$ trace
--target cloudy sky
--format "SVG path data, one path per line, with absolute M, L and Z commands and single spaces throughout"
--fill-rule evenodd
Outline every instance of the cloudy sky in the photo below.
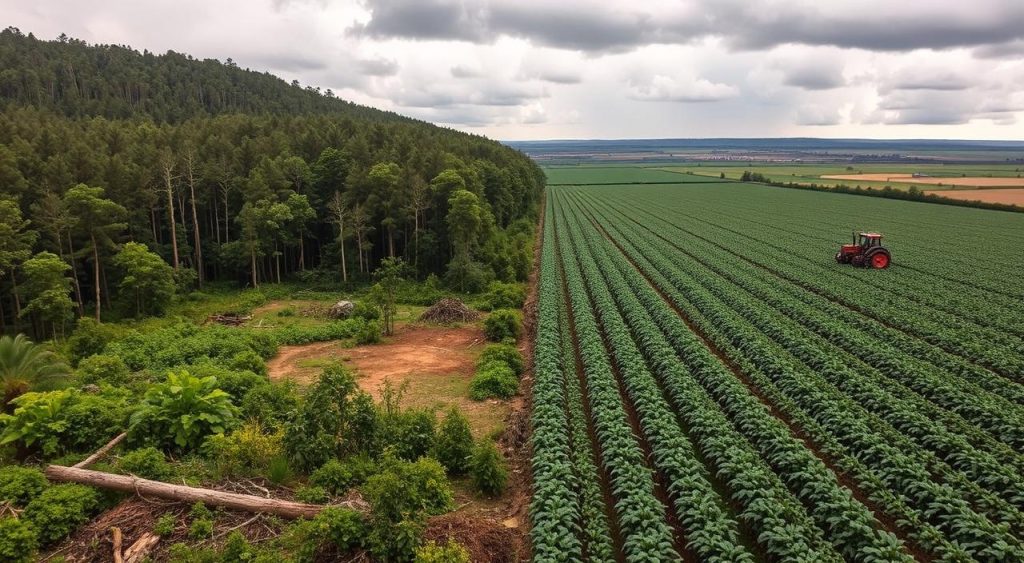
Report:
M 0 0 L 1 22 L 50 40 L 63 33 L 94 43 L 117 43 L 157 52 L 173 50 L 204 58 L 232 59 L 242 67 L 269 71 L 286 79 L 330 89 L 350 100 L 501 139 L 808 136 L 839 137 L 1024 139 L 1024 0 L 293 0 Z

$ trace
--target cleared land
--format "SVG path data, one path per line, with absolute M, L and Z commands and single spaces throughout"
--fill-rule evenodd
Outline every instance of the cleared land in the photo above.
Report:
M 997 203 L 1014 204 L 1020 206 L 1024 206 L 1024 189 L 1006 188 L 1001 189 L 963 190 L 951 190 L 937 191 L 936 193 L 945 197 L 950 198 L 971 201 L 979 201 L 991 203 Z M 927 191 L 931 193 L 932 189 Z
M 855 182 L 860 181 L 885 182 L 894 182 L 935 185 L 975 187 L 1011 187 L 1024 186 L 1024 179 L 1013 177 L 942 177 L 920 176 L 915 177 L 911 174 L 875 173 L 861 174 L 822 175 L 821 179 L 831 179 Z
M 535 350 L 533 547 L 536 558 L 760 561 L 765 560 L 1024 560 L 1024 283 L 1018 274 L 1024 267 L 1024 215 L 1009 213 L 736 183 L 551 187 L 545 214 Z M 831 256 L 853 229 L 881 230 L 894 254 L 894 266 L 881 272 L 837 265 Z M 949 225 L 957 225 L 956 237 L 944 237 Z

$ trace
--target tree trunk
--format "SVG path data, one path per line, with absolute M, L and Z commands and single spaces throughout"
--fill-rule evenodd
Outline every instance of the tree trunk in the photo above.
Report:
M 193 158 L 190 150 L 187 157 L 187 170 L 191 199 L 191 206 L 194 235 L 194 240 L 197 277 L 198 288 L 202 290 L 203 276 L 204 278 L 202 255 L 200 232 L 197 212 L 193 168 Z
M 164 167 L 164 176 L 169 218 L 170 233 L 172 245 L 173 265 L 174 269 L 178 270 L 180 266 L 176 233 L 176 225 L 173 196 L 173 190 L 171 173 L 173 169 L 171 164 L 165 162 Z
M 304 242 L 304 238 L 300 232 L 299 239 L 299 271 L 305 271 L 305 261 Z
M 393 258 L 395 256 L 394 252 L 393 231 L 393 226 L 389 224 L 387 231 L 388 242 L 389 256 Z
M 276 281 L 279 285 L 281 283 L 280 262 L 281 253 L 277 249 L 275 244 L 274 260 L 275 264 L 275 273 Z
M 345 250 L 344 235 L 344 223 L 342 219 L 339 223 L 339 241 L 341 256 L 341 266 L 342 276 L 343 282 L 347 282 L 347 270 Z
M 257 271 L 256 256 L 254 247 L 250 247 L 251 261 L 251 268 L 253 288 L 258 288 Z
M 96 240 L 95 235 L 91 234 L 91 238 L 94 262 L 94 277 L 95 307 L 95 319 L 97 323 L 101 322 L 101 300 L 100 277 L 100 273 L 98 249 L 98 244 Z
M 230 216 L 228 204 L 228 191 L 226 186 L 222 186 L 223 192 L 224 212 L 224 242 L 229 244 L 230 240 Z
M 286 518 L 312 518 L 327 506 L 321 505 L 313 505 L 288 501 L 166 483 L 139 478 L 128 475 L 118 475 L 85 469 L 55 465 L 49 465 L 45 470 L 46 477 L 52 481 L 76 483 L 141 495 L 190 503 L 201 502 L 207 505 L 251 512 L 272 514 Z
M 13 297 L 15 306 L 15 314 L 16 318 L 21 318 L 21 311 L 20 298 L 18 289 L 18 285 L 16 279 L 16 269 L 12 267 L 11 276 Z
M 78 314 L 79 317 L 84 316 L 84 297 L 83 297 L 77 272 L 77 267 L 74 255 L 73 239 L 69 231 L 68 239 L 69 243 L 69 253 L 70 264 L 72 267 L 72 275 L 74 291 L 76 298 Z

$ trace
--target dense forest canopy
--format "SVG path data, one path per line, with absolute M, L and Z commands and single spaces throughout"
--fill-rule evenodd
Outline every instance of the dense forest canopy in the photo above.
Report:
M 205 280 L 229 280 L 252 286 L 296 276 L 309 280 L 364 280 L 384 257 L 402 257 L 420 277 L 436 273 L 454 288 L 473 289 L 493 280 L 523 280 L 529 269 L 529 245 L 544 183 L 543 173 L 523 154 L 490 140 L 343 101 L 326 92 L 212 60 L 199 60 L 172 52 L 160 55 L 66 38 L 46 42 L 12 28 L 0 32 L 0 256 L 0 325 L 56 336 L 73 314 L 157 314 L 171 294 L 202 286 Z

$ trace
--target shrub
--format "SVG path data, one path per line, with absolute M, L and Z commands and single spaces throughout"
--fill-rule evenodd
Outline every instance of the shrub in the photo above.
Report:
M 434 451 L 434 456 L 446 469 L 450 475 L 462 475 L 468 470 L 469 462 L 473 449 L 473 440 L 468 420 L 456 407 L 452 407 L 446 415 L 441 425 L 437 438 Z
M 313 519 L 317 536 L 332 543 L 342 553 L 350 551 L 361 546 L 363 539 L 368 531 L 362 514 L 354 510 L 337 508 L 326 508 Z
M 248 422 L 228 435 L 216 434 L 208 437 L 203 446 L 204 451 L 216 464 L 218 472 L 222 477 L 235 476 L 255 476 L 261 474 L 269 467 L 271 460 L 283 456 L 282 440 L 284 432 L 265 433 L 259 422 Z
M 154 526 L 153 533 L 162 537 L 170 536 L 175 531 L 177 518 L 174 514 L 163 514 L 157 521 Z
M 87 522 L 100 505 L 99 495 L 92 488 L 75 484 L 63 484 L 50 487 L 28 504 L 21 517 L 38 533 L 40 544 L 44 546 L 63 539 L 83 523 Z
M 197 502 L 192 507 L 189 514 L 191 521 L 189 532 L 189 537 L 193 539 L 204 539 L 211 536 L 214 528 L 213 515 L 211 511 L 201 502 Z
M 247 393 L 253 389 L 268 385 L 269 381 L 266 375 L 260 375 L 252 371 L 220 368 L 210 365 L 202 365 L 190 367 L 190 372 L 197 377 L 215 376 L 217 380 L 216 387 L 226 392 L 230 395 L 233 404 L 240 404 Z
M 37 534 L 29 524 L 23 520 L 11 517 L 2 517 L 0 521 L 0 561 L 12 563 L 28 563 L 33 561 L 38 542 Z
M 296 315 L 296 311 L 294 307 L 286 307 L 277 311 L 276 315 L 281 318 L 288 317 L 293 317 Z
M 487 310 L 504 309 L 520 309 L 525 302 L 526 296 L 526 289 L 522 284 L 514 283 L 493 282 L 488 285 L 487 291 L 482 298 L 482 304 Z
M 381 328 L 379 322 L 375 321 L 368 321 L 355 333 L 355 339 L 356 343 L 361 345 L 366 344 L 374 344 L 380 342 L 381 338 Z
M 231 359 L 229 365 L 230 369 L 237 371 L 247 371 L 267 377 L 267 369 L 266 364 L 263 358 L 253 350 L 249 349 L 236 353 Z
M 414 563 L 471 563 L 470 555 L 467 549 L 453 539 L 449 539 L 444 545 L 439 545 L 433 541 L 428 542 L 427 544 L 416 549 Z
M 515 346 L 508 344 L 489 344 L 482 352 L 477 361 L 477 371 L 481 370 L 490 363 L 498 362 L 510 367 L 516 376 L 521 375 L 524 369 L 524 359 L 522 355 Z
M 241 413 L 243 418 L 257 421 L 270 430 L 282 429 L 285 423 L 293 418 L 299 407 L 300 400 L 295 383 L 291 381 L 286 381 L 254 386 L 247 391 L 241 401 Z
M 67 428 L 66 411 L 72 397 L 72 390 L 26 393 L 10 401 L 15 407 L 13 415 L 0 414 L 0 426 L 4 427 L 0 435 L 0 445 L 15 443 L 21 451 L 21 458 L 32 452 L 41 452 L 44 457 L 51 458 L 61 453 L 61 437 Z
M 64 415 L 68 429 L 62 436 L 61 443 L 64 450 L 76 452 L 92 452 L 105 444 L 125 427 L 129 414 L 128 400 L 130 395 L 126 390 L 115 388 L 105 390 L 99 394 L 73 393 L 72 398 L 64 411 Z
M 296 499 L 300 502 L 315 504 L 326 504 L 329 500 L 330 496 L 324 487 L 318 486 L 304 486 L 296 490 L 295 495 Z
M 254 558 L 256 554 L 254 548 L 238 530 L 234 530 L 228 534 L 224 547 L 220 555 L 220 560 L 224 562 L 237 562 L 248 561 Z
M 490 363 L 481 371 L 476 374 L 470 384 L 470 397 L 474 400 L 483 400 L 489 398 L 497 398 L 506 399 L 516 394 L 518 387 L 518 380 L 512 369 L 502 363 Z
M 108 344 L 122 335 L 124 331 L 115 325 L 97 323 L 92 317 L 83 317 L 78 320 L 76 329 L 68 340 L 68 353 L 72 366 L 78 366 L 80 361 L 91 356 L 103 353 Z
M 127 384 L 131 377 L 131 373 L 127 366 L 121 358 L 117 356 L 101 354 L 96 354 L 79 361 L 77 372 L 79 381 L 84 384 L 94 384 L 105 383 L 116 386 Z
M 378 308 L 370 305 L 363 301 L 356 301 L 350 316 L 353 318 L 361 318 L 367 321 L 377 321 L 380 317 L 380 313 Z
M 238 412 L 231 402 L 229 394 L 216 387 L 216 379 L 211 377 L 201 379 L 192 376 L 187 372 L 183 371 L 179 373 L 169 372 L 166 382 L 154 385 L 146 393 L 141 407 L 131 417 L 129 433 L 132 442 L 155 446 L 167 450 L 187 451 L 197 449 L 208 435 L 223 433 L 236 423 Z
M 12 465 L 0 467 L 0 503 L 7 502 L 17 507 L 23 507 L 43 492 L 48 487 L 48 482 L 42 472 L 33 468 Z
M 407 518 L 393 524 L 375 521 L 367 538 L 367 542 L 370 552 L 380 560 L 385 561 L 408 561 L 413 559 L 415 555 L 415 549 L 419 546 L 425 525 L 421 518 Z
M 294 466 L 303 471 L 311 471 L 333 458 L 357 452 L 362 438 L 354 424 L 352 398 L 358 395 L 354 377 L 343 365 L 333 365 L 324 369 L 318 380 L 309 391 L 295 419 L 286 425 L 284 441 L 286 454 Z
M 370 503 L 374 517 L 393 523 L 399 522 L 411 514 L 423 514 L 432 515 L 443 514 L 453 508 L 453 493 L 443 468 L 437 460 L 424 457 L 412 463 L 391 458 L 384 460 L 381 471 L 368 479 L 361 489 L 364 498 Z
M 333 495 L 343 495 L 349 488 L 362 485 L 377 469 L 376 464 L 369 458 L 365 456 L 355 456 L 342 461 L 335 459 L 330 460 L 311 474 L 309 480 L 310 484 L 321 487 Z
M 170 479 L 174 473 L 172 467 L 167 463 L 164 453 L 152 447 L 147 447 L 128 452 L 119 459 L 117 465 L 120 470 L 126 473 L 147 479 L 164 481 Z
M 271 482 L 280 485 L 292 479 L 292 470 L 287 458 L 282 455 L 271 459 L 268 465 L 266 472 L 267 479 Z
M 384 447 L 390 447 L 397 457 L 407 460 L 414 460 L 429 453 L 433 447 L 435 438 L 436 417 L 433 412 L 421 409 L 416 409 L 392 413 L 384 416 L 382 422 L 381 435 Z
M 516 339 L 522 334 L 522 317 L 520 312 L 512 309 L 498 309 L 489 314 L 484 322 L 484 331 L 488 340 L 499 342 L 509 339 Z
M 470 465 L 470 472 L 475 488 L 485 495 L 493 497 L 501 494 L 505 488 L 508 476 L 507 469 L 503 457 L 493 442 L 487 440 L 482 442 L 475 448 Z

